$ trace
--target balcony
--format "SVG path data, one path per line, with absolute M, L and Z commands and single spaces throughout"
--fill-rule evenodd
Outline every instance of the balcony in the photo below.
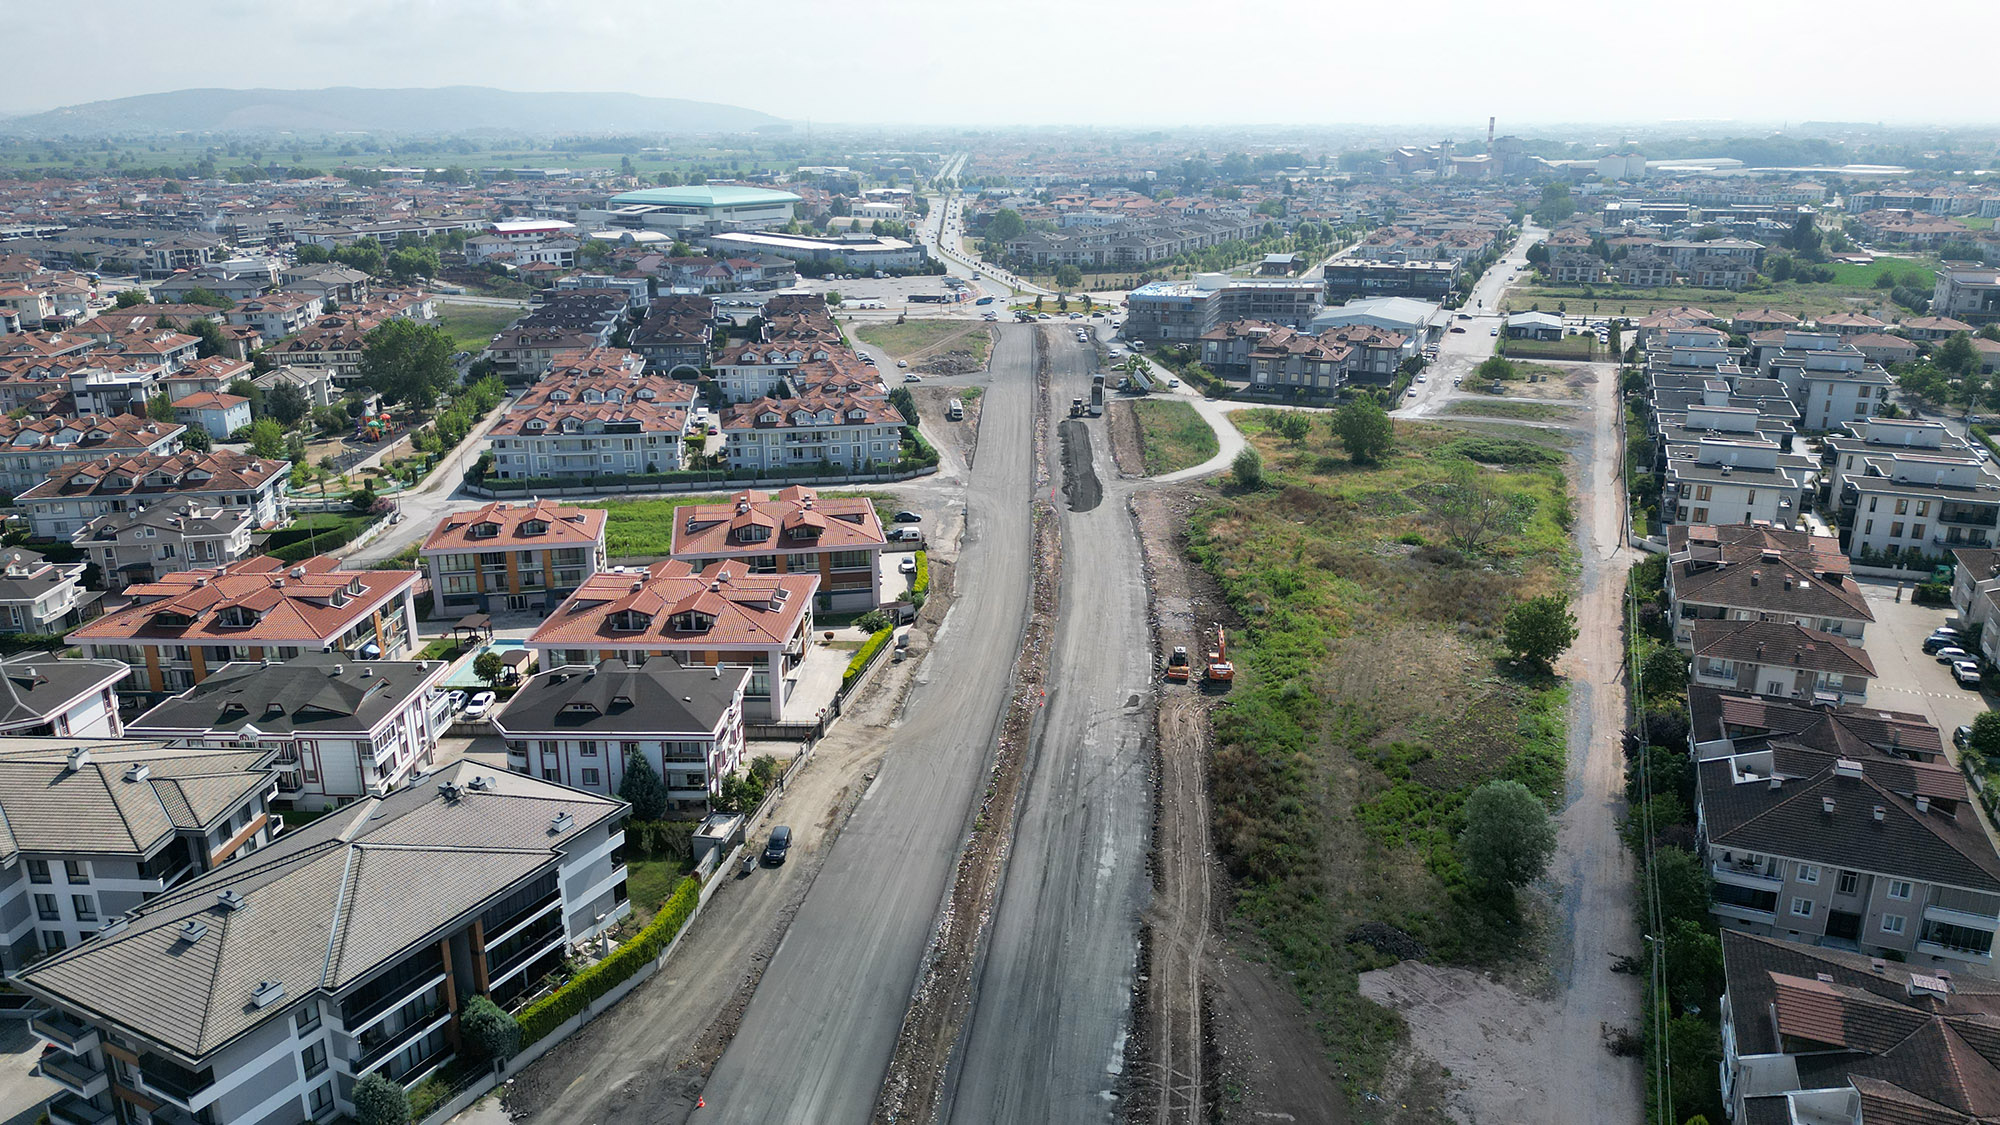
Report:
M 54 1009 L 47 1009 L 30 1018 L 30 1029 L 37 1037 L 73 1055 L 84 1054 L 96 1048 L 100 1042 L 98 1029 L 74 1020 Z
M 356 1042 L 362 1053 L 351 1059 L 352 1072 L 357 1078 L 377 1068 L 407 1047 L 449 1021 L 451 1013 L 441 997 L 435 1004 L 412 1020 L 401 1030 L 371 1042 L 366 1036 Z
M 1755 890 L 1775 890 L 1783 886 L 1783 879 L 1759 865 L 1715 862 L 1711 866 L 1711 875 L 1719 882 Z
M 70 1094 L 61 1094 L 48 1103 L 47 1112 L 50 1125 L 107 1125 L 113 1121 L 111 1113 L 97 1108 L 89 1103 Z
M 143 1090 L 191 1114 L 200 1113 L 194 1102 L 214 1085 L 212 1068 L 196 1074 L 153 1056 L 145 1056 L 140 1069 L 140 1084 Z
M 386 1018 L 409 1002 L 443 983 L 446 975 L 440 966 L 410 978 L 405 982 L 387 986 L 361 1009 L 351 1014 L 343 1013 L 341 1018 L 350 1035 L 360 1038 L 374 1024 Z
M 488 969 L 489 980 L 495 984 L 506 979 L 551 953 L 560 951 L 567 942 L 567 935 L 559 913 L 510 940 L 518 943 L 516 950 L 503 961 L 490 965 Z
M 109 1087 L 109 1073 L 104 1069 L 96 1066 L 81 1057 L 52 1054 L 41 1061 L 43 1075 L 80 1099 L 89 1099 L 107 1091 Z

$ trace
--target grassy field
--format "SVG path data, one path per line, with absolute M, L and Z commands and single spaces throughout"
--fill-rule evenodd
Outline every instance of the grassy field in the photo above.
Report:
M 628 558 L 666 556 L 671 548 L 675 509 L 682 506 L 723 503 L 729 494 L 715 493 L 656 498 L 608 500 L 585 503 L 583 507 L 601 508 L 607 510 L 606 547 L 608 557 L 614 560 Z M 886 527 L 900 504 L 895 497 L 860 493 L 853 491 L 818 490 L 822 499 L 865 496 L 872 501 L 880 520 Z
M 1509 359 L 1533 358 L 1579 360 L 1588 360 L 1593 357 L 1597 349 L 1594 337 L 1579 335 L 1556 340 L 1507 339 L 1502 341 L 1500 351 Z
M 439 316 L 438 323 L 453 340 L 457 349 L 477 353 L 485 349 L 493 336 L 512 323 L 524 311 L 498 307 L 441 301 L 438 308 Z
M 1266 465 L 1263 488 L 1227 492 L 1191 518 L 1190 551 L 1220 582 L 1227 601 L 1244 622 L 1232 647 L 1239 672 L 1227 706 L 1217 713 L 1213 773 L 1215 834 L 1234 885 L 1237 919 L 1263 940 L 1280 975 L 1294 980 L 1352 1094 L 1379 1090 L 1404 1037 L 1399 1016 L 1358 996 L 1356 975 L 1396 959 L 1350 938 L 1364 922 L 1396 927 L 1423 945 L 1427 961 L 1498 966 L 1537 956 L 1537 926 L 1466 887 L 1456 843 L 1464 797 L 1493 777 L 1519 780 L 1556 807 L 1564 788 L 1566 684 L 1515 671 L 1498 643 L 1505 610 L 1517 599 L 1568 587 L 1574 576 L 1570 498 L 1560 455 L 1542 443 L 1441 425 L 1398 423 L 1396 451 L 1379 466 L 1352 467 L 1334 440 L 1318 429 L 1297 448 L 1273 436 L 1254 411 L 1236 417 Z M 1469 459 L 1478 483 L 1531 508 L 1517 527 L 1465 551 L 1431 500 L 1453 466 Z
M 627 889 L 632 908 L 632 920 L 639 927 L 650 921 L 684 875 L 686 869 L 675 859 L 645 859 L 627 858 Z
M 1160 475 L 1201 464 L 1216 454 L 1220 445 L 1213 429 L 1187 402 L 1147 398 L 1136 400 L 1133 404 L 1143 440 L 1145 469 L 1147 475 Z
M 951 350 L 962 347 L 977 351 L 982 359 L 990 344 L 990 333 L 986 332 L 984 324 L 961 321 L 916 319 L 900 323 L 869 324 L 851 329 L 853 334 L 863 342 L 887 352 L 891 358 L 904 359 L 938 350 Z
M 1576 416 L 1576 407 L 1542 403 L 1508 401 L 1504 399 L 1483 398 L 1453 400 L 1443 409 L 1446 415 L 1494 417 L 1522 421 L 1568 421 Z
M 1663 308 L 1693 306 L 1726 318 L 1735 312 L 1771 308 L 1811 317 L 1833 312 L 1869 309 L 1890 303 L 1889 290 L 1875 288 L 1876 278 L 1886 273 L 1903 283 L 1929 293 L 1937 260 L 1926 258 L 1883 258 L 1867 264 L 1833 264 L 1834 282 L 1807 284 L 1786 281 L 1737 292 L 1683 287 L 1645 289 L 1610 286 L 1526 286 L 1509 290 L 1502 302 L 1502 311 L 1515 312 L 1534 308 L 1555 312 L 1559 306 L 1570 315 L 1600 315 L 1641 317 Z

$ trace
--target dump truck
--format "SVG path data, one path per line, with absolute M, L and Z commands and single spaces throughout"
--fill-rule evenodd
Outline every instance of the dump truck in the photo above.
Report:
M 1207 664 L 1205 670 L 1205 677 L 1208 681 L 1216 683 L 1225 683 L 1233 681 L 1234 669 L 1227 656 L 1226 637 L 1223 627 L 1218 623 L 1215 628 L 1215 646 L 1207 655 Z
M 1168 658 L 1165 674 L 1166 680 L 1173 682 L 1188 682 L 1191 671 L 1191 662 L 1185 646 L 1176 646 Z
M 1090 402 L 1090 413 L 1094 416 L 1101 414 L 1105 400 L 1105 375 L 1100 372 L 1093 375 Z
M 1085 403 L 1083 398 L 1079 397 L 1075 397 L 1072 401 L 1069 414 L 1072 418 L 1084 416 L 1085 412 Z

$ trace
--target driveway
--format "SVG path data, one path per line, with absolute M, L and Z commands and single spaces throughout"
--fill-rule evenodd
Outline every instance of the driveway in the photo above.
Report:
M 1956 748 L 1950 744 L 1951 732 L 1990 708 L 1980 691 L 1958 687 L 1946 667 L 1921 651 L 1923 638 L 1954 614 L 1949 607 L 1913 606 L 1907 589 L 1898 603 L 1896 582 L 1862 579 L 1858 582 L 1876 619 L 1864 633 L 1864 647 L 1876 666 L 1878 677 L 1869 687 L 1868 702 L 1871 706 L 1926 715 L 1945 737 L 1947 753 L 1956 761 Z
M 33 1072 L 39 1059 L 41 1046 L 24 1020 L 0 1020 L 0 1125 L 26 1125 L 39 1117 L 46 1101 L 61 1091 L 53 1082 Z

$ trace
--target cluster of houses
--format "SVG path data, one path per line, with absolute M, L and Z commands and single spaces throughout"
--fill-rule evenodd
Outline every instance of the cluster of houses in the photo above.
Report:
M 1835 539 L 1760 523 L 1676 525 L 1668 541 L 1666 590 L 1673 643 L 1689 658 L 1688 734 L 1696 804 L 1695 851 L 1712 881 L 1712 915 L 1721 926 L 1726 989 L 1721 1002 L 1723 1095 L 1735 1122 L 1890 1120 L 1932 1123 L 1979 1120 L 1995 1108 L 1986 1091 L 1997 1062 L 1978 1029 L 1992 1019 L 1995 933 L 2000 931 L 2000 861 L 1965 776 L 1949 762 L 1941 734 L 1924 715 L 1887 709 L 1867 698 L 1875 668 L 1863 644 L 1873 616 Z M 1991 621 L 1996 552 L 1967 549 L 1957 554 L 1961 612 Z

